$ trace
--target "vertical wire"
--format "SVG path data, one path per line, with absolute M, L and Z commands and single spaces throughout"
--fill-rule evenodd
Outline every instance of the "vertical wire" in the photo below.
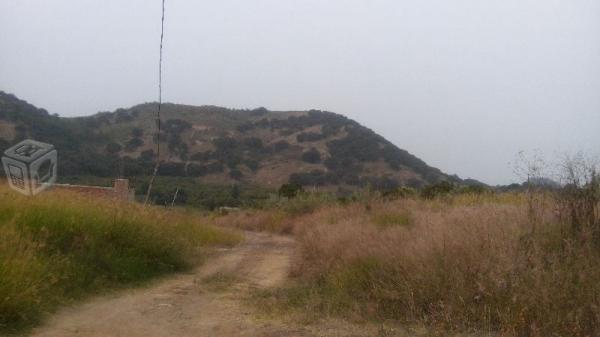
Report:
M 156 162 L 152 176 L 150 181 L 148 187 L 144 203 L 145 206 L 148 203 L 153 184 L 155 179 L 161 162 L 160 159 L 160 146 L 161 124 L 161 117 L 162 95 L 162 68 L 163 50 L 164 30 L 165 8 L 165 0 L 162 0 L 161 32 L 160 38 L 159 57 L 159 66 L 158 73 L 159 71 L 158 92 L 158 106 L 156 122 L 157 130 L 156 138 L 157 146 Z

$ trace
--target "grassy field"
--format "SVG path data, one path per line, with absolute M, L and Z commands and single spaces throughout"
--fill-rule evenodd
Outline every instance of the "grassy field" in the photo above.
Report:
M 324 314 L 360 320 L 389 321 L 412 327 L 428 330 L 430 335 L 464 334 L 503 336 L 596 336 L 600 334 L 600 251 L 598 206 L 592 222 L 574 232 L 570 209 L 550 194 L 538 194 L 533 197 L 523 194 L 489 194 L 485 195 L 461 195 L 425 200 L 416 197 L 387 201 L 375 198 L 343 205 L 330 204 L 292 216 L 280 210 L 230 215 L 218 221 L 240 227 L 293 232 L 300 244 L 292 271 L 293 281 L 283 289 L 261 291 L 253 299 L 273 313 L 292 311 L 317 318 Z
M 120 205 L 106 200 L 94 200 L 64 192 L 45 192 L 35 197 L 23 197 L 10 190 L 4 185 L 0 185 L 0 333 L 17 332 L 36 324 L 48 313 L 60 306 L 93 294 L 129 285 L 136 285 L 153 278 L 169 273 L 185 270 L 202 262 L 211 247 L 218 245 L 236 245 L 241 239 L 237 234 L 208 225 L 193 213 L 155 208 L 144 208 L 135 204 Z
M 136 204 L 116 205 L 108 201 L 91 200 L 64 193 L 46 192 L 35 198 L 21 197 L 0 185 L 0 332 L 19 331 L 34 324 L 58 306 L 109 289 L 138 284 L 154 277 L 185 269 L 199 263 L 212 245 L 235 245 L 241 239 L 224 227 L 292 234 L 298 243 L 291 271 L 291 279 L 284 287 L 257 291 L 251 301 L 272 314 L 295 312 L 308 319 L 330 315 L 358 321 L 389 322 L 422 331 L 427 335 L 546 336 L 599 336 L 600 330 L 600 188 L 590 188 L 530 193 L 461 193 L 425 198 L 413 193 L 388 197 L 368 193 L 342 201 L 326 194 L 305 193 L 293 199 L 277 198 L 267 201 L 261 209 L 247 209 L 226 214 L 213 213 L 201 217 L 190 211 L 160 208 L 143 208 Z M 219 274 L 201 281 L 216 292 L 236 281 L 235 274 Z

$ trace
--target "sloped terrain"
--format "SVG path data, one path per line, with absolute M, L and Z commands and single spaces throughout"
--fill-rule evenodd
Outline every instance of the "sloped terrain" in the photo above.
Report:
M 11 95 L 0 92 L 0 147 L 5 147 L 21 139 L 28 137 L 55 144 L 61 156 L 61 175 L 88 175 L 104 177 L 125 176 L 132 177 L 149 175 L 156 160 L 156 140 L 160 139 L 162 164 L 158 174 L 162 176 L 194 178 L 203 182 L 220 184 L 245 183 L 274 188 L 288 182 L 325 188 L 354 188 L 368 185 L 377 188 L 387 188 L 403 185 L 416 187 L 444 180 L 456 180 L 431 167 L 413 155 L 397 147 L 371 130 L 339 114 L 321 111 L 276 112 L 261 108 L 250 110 L 235 110 L 211 106 L 194 106 L 167 104 L 163 105 L 161 123 L 162 131 L 159 137 L 156 133 L 155 121 L 156 103 L 148 103 L 112 112 L 102 112 L 89 117 L 63 118 L 49 114 Z

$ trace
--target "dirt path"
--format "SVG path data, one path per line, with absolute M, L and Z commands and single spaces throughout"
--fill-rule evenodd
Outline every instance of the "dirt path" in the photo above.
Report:
M 293 238 L 260 233 L 247 233 L 245 243 L 238 247 L 225 250 L 192 273 L 179 275 L 146 288 L 121 292 L 80 305 L 62 310 L 43 326 L 32 331 L 32 336 L 41 337 L 75 336 L 94 337 L 135 337 L 200 336 L 213 337 L 246 336 L 258 337 L 265 336 L 379 336 L 377 329 L 335 321 L 322 322 L 317 325 L 303 325 L 275 320 L 259 319 L 250 307 L 240 302 L 252 288 L 272 287 L 281 283 L 287 275 L 294 243 Z

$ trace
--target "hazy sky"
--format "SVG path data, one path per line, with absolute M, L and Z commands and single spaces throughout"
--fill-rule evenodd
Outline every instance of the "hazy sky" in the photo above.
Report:
M 226 0 L 210 1 L 166 0 L 163 100 L 196 105 L 210 104 L 236 108 L 266 107 L 273 110 L 320 109 L 341 113 L 359 121 L 442 171 L 474 178 L 493 184 L 515 181 L 510 163 L 519 150 L 541 149 L 549 158 L 558 153 L 582 150 L 595 155 L 600 154 L 600 1 L 596 0 L 411 0 Z M 157 99 L 157 64 L 160 23 L 160 0 L 0 0 L 0 90 L 11 92 L 33 104 L 64 116 L 88 115 Z

